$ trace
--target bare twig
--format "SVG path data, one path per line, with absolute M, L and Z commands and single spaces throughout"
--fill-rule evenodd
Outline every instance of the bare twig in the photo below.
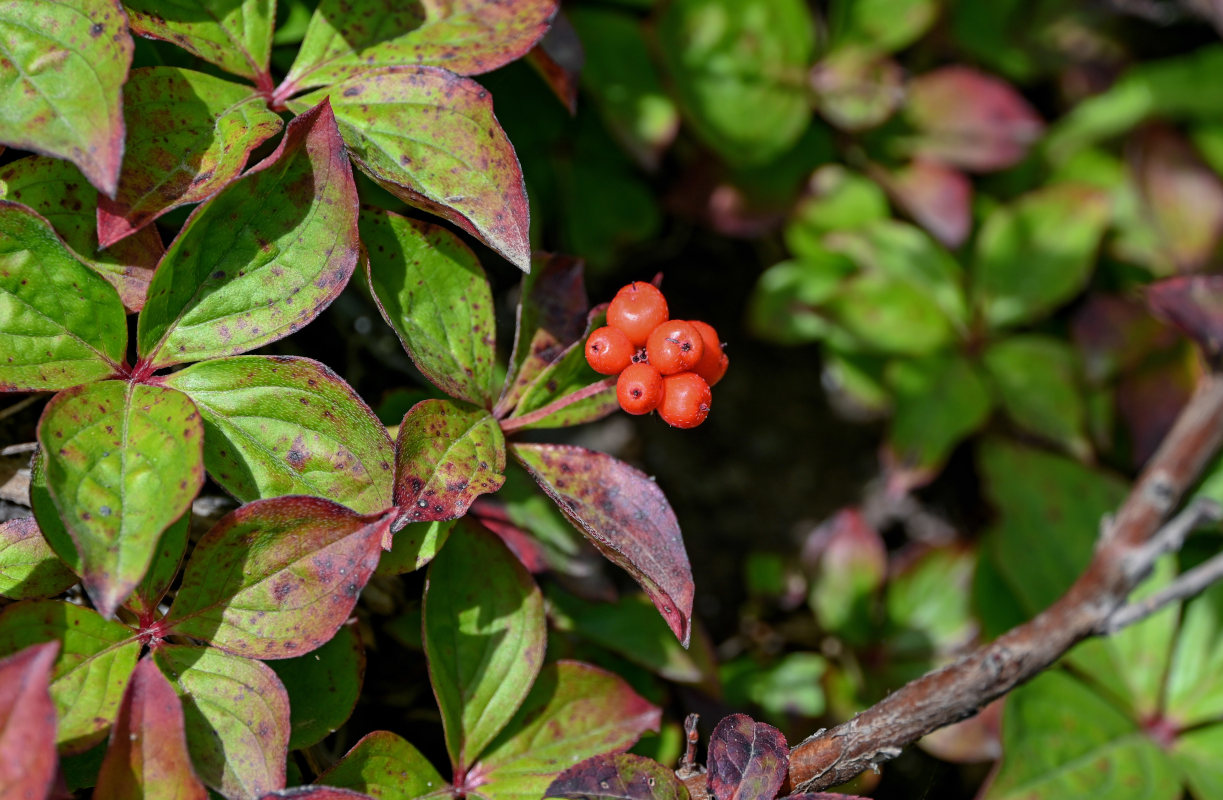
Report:
M 1106 619 L 1101 628 L 1100 635 L 1109 635 L 1146 618 L 1167 605 L 1193 597 L 1223 578 L 1223 553 L 1219 553 L 1206 561 L 1180 575 L 1170 584 L 1158 592 L 1139 601 L 1122 606 Z
M 1088 568 L 1059 600 L 1039 615 L 953 663 L 913 681 L 847 722 L 814 735 L 791 750 L 790 777 L 798 791 L 815 791 L 835 785 L 898 755 L 903 747 L 932 731 L 975 714 L 980 708 L 1041 672 L 1082 639 L 1099 633 L 1149 569 L 1152 558 L 1176 537 L 1165 532 L 1158 547 L 1147 546 L 1187 489 L 1194 482 L 1223 439 L 1223 377 L 1212 373 L 1199 387 L 1113 519 L 1102 527 L 1100 542 Z
M 37 451 L 38 447 L 37 442 L 27 442 L 6 446 L 0 449 L 0 457 L 25 454 Z

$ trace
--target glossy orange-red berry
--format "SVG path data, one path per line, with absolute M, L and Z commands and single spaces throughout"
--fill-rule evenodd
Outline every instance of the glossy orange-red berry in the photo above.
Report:
M 635 346 L 644 346 L 651 331 L 669 318 L 667 303 L 661 291 L 651 284 L 639 281 L 628 284 L 619 290 L 609 305 L 607 313 L 607 324 L 623 331 Z
M 704 343 L 701 335 L 691 323 L 681 320 L 670 320 L 659 325 L 649 334 L 646 344 L 646 350 L 649 361 L 663 376 L 691 370 L 700 362 L 704 351 Z
M 711 407 L 712 395 L 710 388 L 706 381 L 694 372 L 683 372 L 678 374 L 665 376 L 663 382 L 662 398 L 658 405 L 657 410 L 661 418 L 671 426 L 681 428 L 693 428 L 704 422 L 708 415 Z
M 593 331 L 588 338 L 585 347 L 585 358 L 593 370 L 604 375 L 616 375 L 631 363 L 636 350 L 622 330 L 609 326 L 604 326 Z
M 697 320 L 693 320 L 689 322 L 699 333 L 704 345 L 703 355 L 692 371 L 699 375 L 712 387 L 723 377 L 728 367 L 729 360 L 723 351 L 721 342 L 714 328 L 707 323 Z
M 630 414 L 639 415 L 648 413 L 657 407 L 663 395 L 663 378 L 653 366 L 645 363 L 632 363 L 621 372 L 617 382 L 617 399 L 622 409 Z

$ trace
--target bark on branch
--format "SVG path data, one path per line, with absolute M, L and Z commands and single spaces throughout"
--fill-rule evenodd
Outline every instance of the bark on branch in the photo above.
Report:
M 906 685 L 847 722 L 815 734 L 790 751 L 790 781 L 797 791 L 816 791 L 845 782 L 865 770 L 897 756 L 903 747 L 932 731 L 971 716 L 993 700 L 1044 670 L 1081 640 L 1106 630 L 1137 584 L 1148 574 L 1156 558 L 1183 539 L 1182 525 L 1165 535 L 1155 536 L 1184 493 L 1194 483 L 1223 440 L 1223 375 L 1213 373 L 1202 383 L 1141 475 L 1115 517 L 1104 521 L 1093 559 L 1082 575 L 1058 601 L 1031 620 L 968 655 Z

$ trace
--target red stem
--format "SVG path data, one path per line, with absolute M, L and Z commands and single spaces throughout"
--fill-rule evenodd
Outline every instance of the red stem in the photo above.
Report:
M 610 376 L 599 381 L 588 385 L 576 391 L 566 395 L 538 409 L 521 416 L 500 420 L 500 425 L 504 434 L 511 434 L 545 418 L 575 403 L 596 395 L 606 390 L 614 388 L 617 380 L 617 376 Z

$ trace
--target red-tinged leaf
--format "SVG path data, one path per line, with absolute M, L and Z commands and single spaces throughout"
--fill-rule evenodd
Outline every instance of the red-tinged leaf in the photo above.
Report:
M 571 800 L 688 800 L 689 794 L 685 786 L 676 776 L 673 770 L 649 758 L 626 753 L 595 756 L 579 763 L 556 777 L 545 793 L 544 798 L 567 798 Z
M 0 60 L 0 93 L 6 98 L 4 115 L 0 119 L 0 139 L 11 146 L 73 161 L 91 183 L 103 193 L 114 196 L 122 160 L 125 134 L 121 96 L 133 53 L 133 43 L 127 29 L 126 16 L 118 0 L 51 0 L 37 3 L 10 3 L 0 8 L 0 26 L 5 32 L 5 58 Z
M 307 653 L 329 640 L 348 617 L 377 563 L 382 539 L 396 512 L 392 510 L 366 516 L 322 498 L 290 496 L 252 502 L 228 514 L 197 543 L 165 622 L 168 631 L 193 636 L 231 653 L 264 659 L 293 657 Z
M 1190 347 L 1185 349 L 1178 357 L 1165 358 L 1121 376 L 1116 388 L 1117 413 L 1128 432 L 1131 445 L 1131 463 L 1136 467 L 1141 466 L 1156 450 L 1192 395 L 1202 376 L 1202 365 Z
M 336 764 L 317 778 L 319 782 L 336 787 L 365 792 L 379 800 L 408 800 L 444 791 L 448 786 L 430 762 L 411 744 L 396 734 L 386 731 L 376 731 L 365 736 Z
M 126 156 L 115 199 L 100 197 L 97 212 L 97 237 L 104 248 L 137 232 L 173 208 L 205 200 L 240 174 L 252 150 L 281 130 L 281 118 L 266 107 L 266 100 L 250 88 L 191 70 L 162 67 L 135 69 L 125 87 L 125 112 L 127 124 L 142 135 L 129 138 Z
M 600 419 L 617 410 L 619 406 L 616 398 L 614 377 L 601 378 L 586 361 L 584 344 L 591 331 L 606 324 L 605 305 L 600 305 L 588 313 L 585 330 L 544 367 L 523 388 L 513 411 L 510 415 L 508 430 L 566 427 Z
M 776 728 L 753 720 L 745 714 L 733 714 L 722 719 L 715 728 L 710 740 L 708 756 L 709 786 L 716 800 L 772 800 L 785 781 L 788 769 L 788 747 L 784 736 Z
M 582 42 L 573 26 L 563 13 L 558 13 L 549 31 L 526 56 L 527 61 L 537 70 L 552 91 L 573 116 L 576 112 L 579 81 L 585 59 Z
M 276 151 L 193 211 L 155 273 L 137 329 L 138 350 L 145 364 L 153 368 L 241 353 L 287 336 L 315 318 L 341 292 L 357 262 L 357 193 L 331 109 L 323 102 L 291 122 Z
M 390 4 L 372 0 L 324 0 L 318 6 L 306 32 L 298 56 L 278 93 L 338 82 L 380 67 L 419 64 L 441 66 L 456 74 L 467 75 L 491 71 L 526 54 L 546 32 L 558 6 L 556 0 L 454 0 L 441 4 L 419 0 Z
M 777 800 L 868 800 L 870 799 L 856 795 L 851 795 L 834 792 L 808 792 L 789 795 Z
M 269 65 L 276 6 L 274 0 L 132 0 L 126 0 L 125 5 L 132 31 L 142 36 L 171 42 L 200 58 L 230 72 L 271 88 Z M 139 131 L 129 115 L 128 124 Z
M 117 713 L 128 678 L 134 668 L 141 646 L 133 630 L 119 623 L 105 620 L 93 610 L 61 601 L 45 600 L 10 604 L 0 615 L 0 657 L 15 653 L 33 644 L 56 641 L 61 645 L 52 673 L 50 692 L 58 721 L 55 736 L 60 752 L 66 755 L 84 752 L 103 739 Z
M 693 594 L 692 574 L 676 518 L 662 491 L 649 476 L 605 454 L 574 446 L 523 443 L 511 445 L 510 449 L 562 511 L 609 559 L 623 568 L 641 584 L 679 640 L 687 646 L 690 635 Z
M 1044 123 L 1022 95 L 1004 81 L 966 66 L 953 65 L 924 74 L 910 81 L 908 89 L 908 119 L 923 133 L 915 148 L 920 154 L 966 169 L 985 172 L 1007 168 L 1023 160 L 1030 146 L 1044 133 Z
M 972 184 L 964 174 L 937 161 L 919 157 L 907 166 L 889 173 L 880 173 L 880 180 L 898 206 L 940 242 L 950 248 L 957 248 L 966 240 L 971 229 Z
M 809 79 L 816 96 L 816 105 L 821 115 L 832 125 L 846 131 L 863 131 L 880 125 L 890 117 L 903 99 L 903 70 L 897 62 L 870 49 L 847 47 L 835 50 L 820 61 L 811 71 Z
M 261 796 L 258 800 L 376 800 L 369 795 L 346 789 L 321 786 L 300 786 L 267 793 Z
M 0 201 L 0 391 L 39 391 L 61 389 L 107 377 L 118 372 L 124 357 L 127 338 L 125 312 L 115 289 L 88 268 L 61 241 L 46 221 L 29 209 L 11 201 Z
M 391 506 L 394 451 L 385 427 L 349 385 L 328 367 L 311 359 L 283 356 L 240 356 L 201 362 L 168 376 L 164 384 L 187 394 L 199 410 L 204 422 L 204 464 L 213 479 L 242 502 L 293 494 L 324 497 L 362 513 L 374 513 Z
M 865 643 L 871 635 L 877 594 L 883 585 L 887 571 L 887 551 L 882 536 L 866 522 L 859 510 L 847 507 L 820 525 L 808 536 L 802 550 L 802 562 L 811 574 L 811 589 L 808 601 L 822 629 L 836 633 L 854 643 Z
M 187 745 L 196 773 L 205 784 L 231 800 L 252 800 L 268 792 L 283 788 L 290 723 L 289 699 L 283 687 L 273 671 L 264 663 L 227 654 L 214 648 L 178 645 L 164 643 L 153 652 L 153 659 L 181 698 Z
M 4 797 L 39 799 L 47 797 L 52 786 L 58 761 L 55 747 L 56 733 L 56 712 L 49 693 L 51 670 L 60 644 L 53 641 L 28 647 L 9 657 L 0 660 L 0 787 L 4 788 Z
M 637 695 L 620 677 L 595 667 L 577 662 L 561 661 L 544 668 L 516 716 L 468 774 L 464 784 L 498 800 L 535 800 L 543 795 L 554 778 L 574 761 L 595 755 L 629 748 L 646 730 L 658 730 L 661 710 Z
M 400 527 L 409 522 L 440 521 L 462 517 L 478 495 L 494 492 L 503 485 L 506 460 L 504 438 L 500 428 L 488 411 L 450 400 L 433 399 L 419 402 L 403 417 L 396 445 L 394 500 L 400 514 L 395 524 Z
M 1130 148 L 1130 162 L 1143 202 L 1143 209 L 1153 224 L 1163 250 L 1180 271 L 1192 271 L 1205 266 L 1217 253 L 1223 234 L 1223 181 L 1202 159 L 1194 148 L 1176 131 L 1167 127 L 1152 127 L 1136 133 L 1136 143 Z
M 142 580 L 154 556 L 163 531 L 187 512 L 204 479 L 202 450 L 203 424 L 188 396 L 169 388 L 116 381 L 104 381 L 61 392 L 45 408 L 38 427 L 39 443 L 46 456 L 47 487 L 80 557 L 83 584 L 101 613 L 109 617 Z
M 1174 345 L 1177 339 L 1175 330 L 1159 321 L 1140 300 L 1115 295 L 1091 294 L 1079 307 L 1071 323 L 1071 333 L 1075 346 L 1083 360 L 1085 376 L 1089 383 L 1098 384 L 1135 367 L 1154 351 L 1166 349 Z
M 124 695 L 117 719 L 111 730 L 109 747 L 101 766 L 93 796 L 97 800 L 133 800 L 137 798 L 174 798 L 178 800 L 207 800 L 207 791 L 194 772 L 187 749 L 182 706 L 174 689 L 151 659 L 146 656 L 136 667 Z
M 444 548 L 430 566 L 423 605 L 423 637 L 431 682 L 441 711 L 446 744 L 456 776 L 463 775 L 508 723 L 523 702 L 541 668 L 546 644 L 546 631 L 542 595 L 529 574 L 496 536 L 473 525 L 458 525 Z
M 54 553 L 33 517 L 11 519 L 0 524 L 0 596 L 16 600 L 49 597 L 60 593 L 76 582 L 76 576 Z
M 475 82 L 437 67 L 387 67 L 363 72 L 343 82 L 287 103 L 295 113 L 329 96 L 353 163 L 403 202 L 442 217 L 480 239 L 525 272 L 530 266 L 529 211 L 522 172 L 513 148 L 494 115 L 491 94 Z
M 1167 279 L 1147 288 L 1147 301 L 1155 313 L 1167 320 L 1188 335 L 1211 358 L 1216 358 L 1223 354 L 1223 275 L 1203 275 Z
M 99 249 L 97 230 L 97 206 L 102 195 L 83 178 L 78 168 L 69 161 L 41 156 L 29 156 L 0 167 L 0 199 L 10 199 L 29 207 L 46 219 L 69 247 L 85 263 L 114 286 L 128 311 L 138 311 L 142 308 L 152 273 L 166 250 L 156 228 L 148 227 L 104 250 Z

